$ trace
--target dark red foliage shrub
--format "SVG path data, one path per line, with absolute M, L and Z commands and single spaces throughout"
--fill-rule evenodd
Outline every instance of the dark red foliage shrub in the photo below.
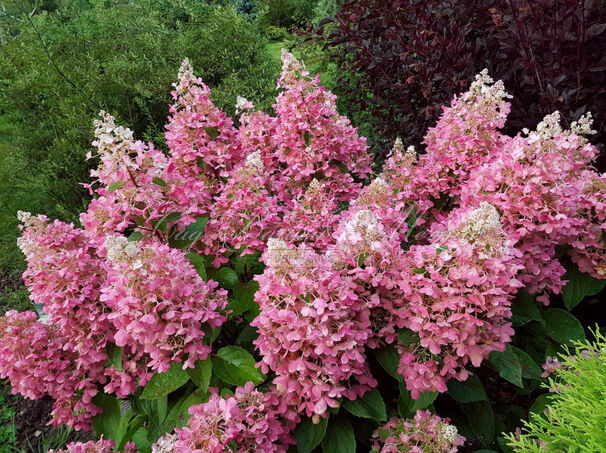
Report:
M 377 133 L 391 141 L 398 135 L 410 143 L 419 143 L 424 132 L 440 113 L 434 106 L 446 103 L 477 73 L 486 67 L 494 79 L 502 79 L 516 101 L 507 127 L 518 131 L 521 124 L 537 123 L 547 114 L 559 109 L 565 125 L 589 109 L 596 119 L 595 128 L 599 132 L 593 141 L 600 144 L 606 142 L 606 0 L 398 0 L 389 2 L 381 0 L 357 0 L 346 2 L 331 24 L 330 31 L 325 37 L 323 26 L 314 31 L 317 38 L 326 40 L 326 47 L 332 49 L 341 73 L 337 90 L 348 97 L 354 111 L 366 113 Z

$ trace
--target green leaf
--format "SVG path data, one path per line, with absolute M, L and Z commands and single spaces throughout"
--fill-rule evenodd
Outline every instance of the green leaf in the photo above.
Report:
M 224 288 L 229 289 L 234 288 L 238 284 L 239 280 L 237 273 L 232 269 L 228 267 L 223 267 L 218 270 L 217 276 L 217 280 L 220 286 Z
M 469 425 L 474 436 L 479 440 L 483 447 L 488 448 L 491 446 L 495 436 L 495 430 L 494 415 L 490 404 L 485 401 L 480 402 L 468 403 L 463 404 L 463 411 L 467 419 Z
M 532 321 L 541 321 L 542 319 L 541 314 L 538 308 L 535 297 L 525 291 L 520 291 L 512 304 L 512 322 L 514 326 L 519 326 L 524 325 Z
M 208 401 L 210 394 L 201 390 L 197 390 L 183 397 L 174 404 L 161 427 L 162 434 L 163 433 L 172 431 L 175 427 L 182 427 L 186 425 L 190 417 L 189 410 L 191 406 L 204 403 Z
M 398 412 L 402 418 L 411 418 L 417 410 L 425 409 L 433 403 L 437 397 L 438 392 L 423 392 L 417 400 L 414 400 L 411 395 L 410 391 L 407 390 L 404 382 L 400 382 L 399 385 L 400 396 L 398 400 Z
M 187 369 L 187 373 L 195 384 L 205 393 L 208 389 L 208 388 L 212 374 L 212 364 L 211 359 L 212 358 L 208 357 L 204 360 L 198 360 L 195 365 L 194 369 Z
M 177 362 L 173 362 L 170 368 L 167 372 L 154 374 L 145 387 L 141 395 L 140 399 L 158 399 L 170 393 L 184 385 L 189 379 L 188 373 L 182 368 L 182 364 Z
M 337 416 L 330 419 L 326 433 L 321 443 L 323 453 L 356 453 L 356 441 L 351 423 L 346 418 Z
M 575 341 L 581 341 L 585 339 L 585 334 L 581 323 L 572 315 L 565 310 L 554 308 L 550 308 L 543 311 L 543 316 L 547 333 L 550 337 L 561 344 L 571 344 Z
M 309 131 L 306 130 L 304 133 L 304 139 L 306 146 L 311 146 L 312 142 L 312 138 L 313 138 Z
M 187 253 L 185 256 L 190 262 L 197 272 L 200 277 L 205 281 L 208 280 L 205 268 L 205 262 L 203 257 L 194 252 Z
M 517 358 L 521 366 L 522 373 L 522 377 L 530 379 L 541 379 L 542 370 L 540 366 L 524 351 L 512 345 L 511 347 Z
M 119 371 L 122 371 L 122 349 L 114 344 L 109 342 L 106 348 L 107 359 L 108 358 L 106 367 L 107 366 L 115 367 L 114 368 Z
M 487 401 L 488 399 L 480 379 L 476 375 L 472 375 L 465 381 L 461 382 L 454 379 L 451 379 L 448 384 L 448 394 L 458 402 L 465 403 L 483 401 Z
M 127 424 L 128 428 L 120 443 L 117 448 L 118 451 L 122 451 L 127 441 L 130 441 L 136 433 L 143 425 L 145 421 L 145 417 L 141 415 L 137 415 Z
M 116 182 L 109 185 L 108 187 L 108 191 L 111 192 L 112 192 L 124 186 L 127 183 L 124 181 L 120 180 Z
M 135 231 L 128 237 L 128 241 L 133 242 L 137 242 L 141 240 L 144 236 L 141 232 Z
M 217 128 L 215 127 L 204 127 L 204 128 L 206 132 L 212 140 L 216 140 L 220 134 Z
M 92 425 L 95 432 L 98 436 L 102 435 L 106 438 L 111 439 L 118 445 L 126 432 L 126 425 L 122 423 L 122 419 L 119 399 L 114 396 L 100 392 L 92 398 L 92 403 L 100 407 L 104 411 L 93 418 Z
M 386 421 L 387 419 L 385 404 L 381 395 L 377 389 L 372 390 L 367 392 L 360 398 L 353 401 L 346 399 L 343 400 L 342 405 L 345 409 L 354 415 L 360 417 L 373 419 L 379 421 Z
M 493 351 L 490 355 L 490 361 L 497 369 L 501 377 L 519 387 L 523 389 L 522 374 L 522 367 L 516 355 L 509 344 L 504 352 Z
M 209 220 L 209 217 L 198 217 L 195 222 L 191 223 L 187 226 L 185 230 L 188 234 L 189 239 L 190 239 L 194 242 L 202 237 L 206 226 Z
M 240 332 L 236 341 L 236 344 L 244 347 L 244 348 L 252 351 L 254 348 L 253 342 L 259 335 L 257 330 L 255 326 L 246 325 Z
M 226 346 L 217 351 L 217 356 L 212 359 L 213 369 L 219 378 L 230 384 L 242 386 L 251 381 L 257 384 L 263 381 L 266 377 L 255 366 L 255 360 L 251 354 L 243 348 L 236 346 Z
M 151 453 L 151 447 L 152 443 L 148 439 L 148 431 L 144 428 L 141 427 L 134 433 L 131 439 L 136 445 L 138 452 L 143 453 Z
M 381 366 L 395 379 L 401 382 L 404 381 L 402 377 L 397 371 L 398 366 L 400 357 L 396 349 L 392 345 L 387 347 L 376 350 L 375 354 L 378 361 Z
M 575 307 L 587 296 L 595 295 L 601 291 L 606 284 L 606 280 L 597 279 L 587 274 L 580 272 L 575 265 L 574 268 L 566 272 L 564 279 L 570 281 L 562 288 L 562 294 L 564 302 L 569 311 Z
M 162 178 L 158 177 L 154 177 L 152 180 L 153 183 L 157 185 L 162 187 L 166 187 L 167 185 L 167 184 Z
M 408 329 L 402 329 L 398 335 L 398 345 L 406 345 L 419 344 L 420 339 L 418 334 Z
M 425 409 L 433 403 L 437 397 L 438 392 L 422 392 L 418 400 L 413 400 L 412 410 L 416 412 L 418 410 Z
M 294 436 L 297 441 L 296 445 L 297 447 L 297 451 L 301 453 L 310 453 L 321 443 L 326 431 L 328 422 L 328 418 L 321 418 L 318 424 L 314 424 L 310 418 L 306 417 L 298 425 L 294 432 Z
M 228 309 L 232 310 L 231 316 L 236 316 L 251 310 L 255 312 L 255 316 L 259 314 L 259 305 L 254 300 L 254 296 L 259 287 L 259 283 L 254 280 L 246 283 L 239 283 L 233 288 L 234 298 L 230 300 Z

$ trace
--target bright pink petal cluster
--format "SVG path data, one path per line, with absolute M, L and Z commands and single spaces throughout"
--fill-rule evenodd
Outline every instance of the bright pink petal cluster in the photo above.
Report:
M 204 343 L 204 326 L 213 328 L 222 324 L 226 319 L 224 312 L 227 305 L 227 292 L 222 289 L 216 290 L 218 284 L 211 280 L 205 283 L 188 261 L 183 252 L 155 241 L 141 247 L 137 242 L 128 241 L 124 236 L 109 236 L 106 241 L 106 266 L 107 278 L 101 290 L 100 300 L 113 310 L 109 317 L 117 330 L 114 336 L 115 344 L 138 357 L 145 355 L 147 366 L 152 371 L 167 372 L 172 362 L 183 362 L 183 368 L 193 368 L 196 361 L 205 359 L 211 350 L 210 346 Z
M 48 453 L 112 453 L 116 451 L 114 442 L 111 440 L 104 440 L 101 436 L 101 439 L 97 441 L 91 441 L 83 443 L 81 442 L 72 442 L 68 444 L 65 449 L 57 450 L 48 450 Z M 135 453 L 137 452 L 135 444 L 131 442 L 127 442 L 122 451 L 124 453 Z
M 191 415 L 187 427 L 176 430 L 176 434 L 169 434 L 160 439 L 151 449 L 156 453 L 224 453 L 226 449 L 240 453 L 259 453 L 286 452 L 295 441 L 290 433 L 298 421 L 296 415 L 273 390 L 263 393 L 257 390 L 252 382 L 248 382 L 244 387 L 238 387 L 233 396 L 220 397 L 217 393 L 212 394 L 208 402 L 200 405 L 192 406 L 189 411 Z
M 276 375 L 273 381 L 283 398 L 309 416 L 326 416 L 328 407 L 338 407 L 340 397 L 355 399 L 376 384 L 369 371 L 363 347 L 370 335 L 370 323 L 365 305 L 356 293 L 355 283 L 343 278 L 339 272 L 334 272 L 326 258 L 305 247 L 291 248 L 283 240 L 271 239 L 262 258 L 267 267 L 263 275 L 257 277 L 261 288 L 255 295 L 255 300 L 260 304 L 261 314 L 250 324 L 258 328 L 259 338 L 254 342 L 262 356 L 261 366 L 264 372 L 274 371 Z
M 439 453 L 457 453 L 458 447 L 464 444 L 465 438 L 458 434 L 456 427 L 450 424 L 448 419 L 443 419 L 426 411 L 417 411 L 414 419 L 409 421 L 397 418 L 393 418 L 375 432 L 373 436 L 373 448 L 372 453 L 399 453 L 403 452 L 416 453 L 434 452 Z

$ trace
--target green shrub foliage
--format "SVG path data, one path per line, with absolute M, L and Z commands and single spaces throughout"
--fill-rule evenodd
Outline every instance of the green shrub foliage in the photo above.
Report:
M 233 114 L 237 95 L 244 95 L 267 110 L 277 68 L 266 52 L 265 42 L 255 27 L 239 14 L 234 6 L 207 5 L 193 0 L 165 0 L 150 2 L 135 2 L 123 0 L 29 1 L 9 2 L 0 18 L 2 29 L 0 61 L 0 183 L 3 189 L 0 222 L 3 247 L 13 249 L 16 235 L 15 211 L 24 207 L 35 212 L 45 211 L 67 220 L 73 220 L 86 203 L 87 192 L 77 183 L 88 180 L 89 167 L 84 158 L 92 140 L 92 122 L 100 109 L 110 112 L 135 131 L 143 139 L 162 142 L 172 79 L 183 58 L 187 57 L 202 70 L 201 75 L 214 90 L 217 102 L 224 110 Z M 7 251 L 0 266 L 19 266 Z

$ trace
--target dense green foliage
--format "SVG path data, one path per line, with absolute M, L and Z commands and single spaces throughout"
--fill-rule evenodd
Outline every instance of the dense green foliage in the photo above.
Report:
M 143 139 L 161 141 L 168 105 L 170 85 L 183 58 L 188 56 L 206 83 L 213 88 L 217 104 L 233 114 L 236 95 L 244 95 L 263 108 L 268 108 L 277 66 L 265 49 L 265 42 L 255 27 L 239 14 L 234 6 L 207 5 L 193 0 L 166 0 L 147 2 L 132 2 L 124 0 L 81 0 L 77 1 L 35 1 L 6 3 L 5 15 L 0 16 L 2 44 L 0 59 L 0 183 L 2 190 L 0 212 L 0 232 L 2 243 L 0 268 L 21 269 L 21 258 L 13 245 L 17 234 L 15 214 L 18 209 L 42 212 L 67 220 L 74 220 L 85 204 L 87 192 L 76 183 L 89 180 L 85 156 L 92 140 L 92 122 L 101 108 L 111 113 Z
M 551 378 L 546 386 L 551 392 L 543 396 L 543 404 L 536 404 L 541 407 L 530 414 L 530 422 L 525 422 L 521 434 L 511 434 L 507 437 L 512 447 L 521 452 L 593 452 L 602 451 L 606 443 L 606 431 L 603 424 L 606 419 L 606 407 L 603 403 L 606 399 L 606 336 L 596 331 L 596 342 L 577 342 L 574 348 L 559 356 L 561 368 L 555 371 L 555 376 Z

